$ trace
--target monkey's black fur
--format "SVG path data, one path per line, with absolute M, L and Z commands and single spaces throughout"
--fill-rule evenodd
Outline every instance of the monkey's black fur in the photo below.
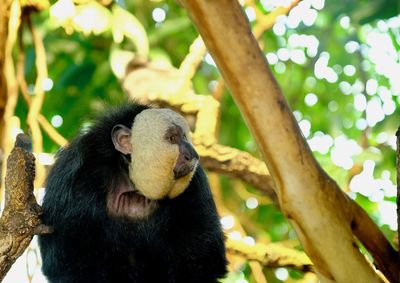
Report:
M 146 220 L 129 220 L 108 216 L 106 202 L 107 191 L 126 179 L 128 170 L 127 160 L 114 147 L 110 135 L 114 125 L 121 124 L 131 128 L 135 116 L 148 107 L 135 104 L 128 104 L 119 108 L 110 110 L 96 121 L 88 131 L 79 136 L 58 153 L 58 158 L 48 176 L 43 206 L 44 213 L 43 218 L 44 224 L 53 226 L 55 233 L 38 237 L 43 261 L 43 271 L 51 283 L 101 283 L 105 282 L 116 283 L 164 283 L 213 283 L 226 274 L 226 262 L 223 235 L 205 174 L 203 169 L 199 166 L 187 190 L 177 198 L 160 201 L 157 210 Z

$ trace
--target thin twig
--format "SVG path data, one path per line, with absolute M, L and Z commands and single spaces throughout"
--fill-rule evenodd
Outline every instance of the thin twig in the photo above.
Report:
M 43 151 L 43 139 L 42 135 L 37 118 L 39 116 L 44 99 L 45 95 L 45 92 L 42 86 L 43 82 L 48 76 L 45 48 L 42 39 L 33 26 L 31 22 L 30 15 L 27 16 L 27 21 L 29 29 L 32 35 L 35 52 L 36 56 L 35 63 L 37 71 L 37 76 L 35 86 L 35 96 L 33 99 L 28 113 L 27 122 L 30 128 L 32 134 L 33 144 L 33 152 L 39 153 Z M 45 178 L 45 174 L 44 167 L 37 163 L 37 170 L 36 187 L 41 186 Z
M 26 80 L 24 75 L 25 63 L 25 52 L 23 39 L 21 35 L 22 32 L 20 28 L 19 35 L 19 44 L 20 52 L 18 57 L 17 76 L 19 84 L 20 90 L 25 101 L 29 108 L 31 105 L 31 100 L 28 91 Z M 56 144 L 60 146 L 64 146 L 67 144 L 67 140 L 50 124 L 43 114 L 40 114 L 36 117 L 39 123 L 42 128 L 46 133 Z
M 60 146 L 64 146 L 68 143 L 67 139 L 62 136 L 59 132 L 54 129 L 54 128 L 45 117 L 41 114 L 38 115 L 37 119 L 39 123 L 42 128 L 46 133 L 54 142 Z
M 256 18 L 260 18 L 264 16 L 264 15 L 257 6 L 254 0 L 246 0 L 245 3 L 247 6 L 253 8 L 255 12 L 256 16 Z
M 28 86 L 25 79 L 25 64 L 26 58 L 23 35 L 23 21 L 18 32 L 18 41 L 19 51 L 17 65 L 17 78 L 20 90 L 21 90 L 22 95 L 28 106 L 30 106 L 30 99 L 28 91 Z
M 179 68 L 179 73 L 177 85 L 176 90 L 176 95 L 179 97 L 186 94 L 191 88 L 192 80 L 195 74 L 197 69 L 203 58 L 206 52 L 206 48 L 200 36 L 198 36 L 191 45 L 189 49 L 189 53 L 182 62 Z
M 8 36 L 6 39 L 5 52 L 4 69 L 5 79 L 7 86 L 7 101 L 5 107 L 3 118 L 4 122 L 4 131 L 2 139 L 4 157 L 8 155 L 11 151 L 13 146 L 12 133 L 12 122 L 18 98 L 18 88 L 14 64 L 12 55 L 12 51 L 16 42 L 18 30 L 21 22 L 20 20 L 21 10 L 19 3 L 19 1 L 13 1 L 10 10 L 10 15 L 8 25 Z M 3 192 L 4 186 L 4 178 L 6 170 L 6 162 L 3 162 L 2 169 L 2 174 L 1 187 Z
M 256 39 L 260 38 L 263 33 L 273 27 L 273 26 L 276 22 L 276 21 L 279 16 L 288 14 L 291 10 L 294 7 L 301 1 L 299 0 L 293 0 L 291 4 L 287 7 L 279 7 L 277 8 L 272 12 L 259 19 L 258 20 L 256 25 L 253 30 L 254 35 Z

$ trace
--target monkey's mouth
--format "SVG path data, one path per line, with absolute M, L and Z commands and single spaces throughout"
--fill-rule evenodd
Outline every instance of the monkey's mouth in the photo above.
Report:
M 153 213 L 157 206 L 157 201 L 151 200 L 139 193 L 139 191 L 135 190 L 129 186 L 129 189 L 122 189 L 118 192 L 111 193 L 109 196 L 108 207 L 110 214 L 114 216 L 132 219 L 140 219 L 149 216 Z
M 176 166 L 173 171 L 174 173 L 174 178 L 177 179 L 184 177 L 191 173 L 196 169 L 198 162 L 197 158 L 196 160 L 193 160 L 190 162 L 185 163 L 177 165 Z

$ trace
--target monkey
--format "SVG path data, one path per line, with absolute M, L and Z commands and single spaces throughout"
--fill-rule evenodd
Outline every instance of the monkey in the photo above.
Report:
M 48 174 L 43 202 L 43 223 L 53 227 L 54 233 L 39 236 L 39 245 L 42 258 L 42 271 L 51 283 L 109 283 L 113 282 L 122 283 L 215 283 L 227 273 L 224 236 L 205 172 L 199 163 L 199 156 L 191 141 L 189 128 L 184 118 L 174 111 L 163 108 L 156 108 L 132 102 L 109 109 L 94 120 L 90 128 L 80 134 L 57 153 L 55 162 Z

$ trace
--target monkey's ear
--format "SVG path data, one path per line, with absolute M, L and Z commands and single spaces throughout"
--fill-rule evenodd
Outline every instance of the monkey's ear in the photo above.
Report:
M 126 155 L 127 154 L 131 154 L 132 152 L 132 147 L 130 139 L 131 137 L 131 130 L 127 127 L 123 125 L 119 124 L 118 124 L 113 127 L 111 134 L 112 139 L 115 149 Z

